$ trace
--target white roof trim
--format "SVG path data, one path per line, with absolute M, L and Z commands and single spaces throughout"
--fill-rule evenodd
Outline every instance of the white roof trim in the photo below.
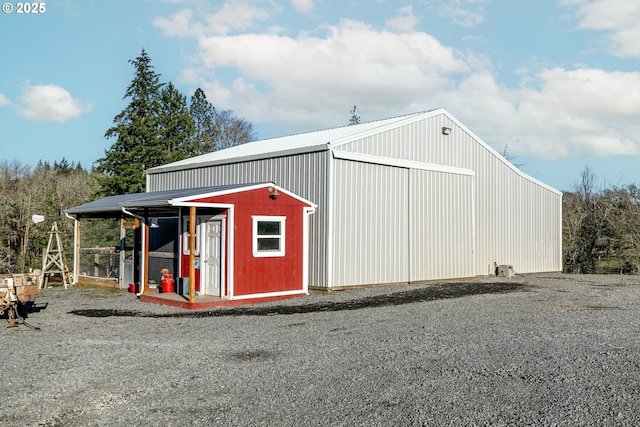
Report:
M 434 112 L 445 115 L 448 118 L 474 139 L 482 146 L 490 152 L 504 164 L 523 178 L 529 180 L 534 183 L 558 195 L 562 196 L 562 192 L 528 175 L 515 166 L 495 150 L 453 116 L 445 109 L 434 110 Z
M 332 150 L 333 156 L 338 159 L 349 160 L 382 165 L 411 169 L 448 173 L 461 175 L 474 176 L 475 172 L 471 169 L 442 165 L 394 158 L 374 155 L 336 150 Z
M 189 201 L 196 198 L 201 199 L 203 198 L 214 197 L 243 192 L 264 188 L 272 187 L 280 193 L 283 193 L 310 206 L 315 210 L 318 206 L 312 202 L 301 197 L 279 186 L 272 182 L 267 182 L 243 187 L 205 193 L 189 196 L 172 199 L 168 201 L 171 206 L 193 206 L 194 202 Z M 200 203 L 199 201 L 194 203 Z
M 200 161 L 196 163 L 194 162 L 202 156 L 198 156 L 156 167 L 145 171 L 148 180 L 150 175 L 172 171 L 190 169 L 244 162 L 282 157 L 298 154 L 310 153 L 324 151 L 328 151 L 328 144 L 322 144 L 291 149 L 278 151 L 273 151 L 257 153 L 238 157 L 229 157 Z M 221 150 L 215 153 L 220 153 L 225 150 Z
M 378 134 L 404 125 L 436 116 L 440 114 L 446 113 L 446 109 L 441 108 L 433 110 L 397 117 L 395 121 L 385 123 L 377 127 L 363 131 L 359 133 L 353 134 L 331 141 L 331 148 L 337 148 L 343 145 L 348 144 L 356 140 L 362 139 L 372 135 Z
M 366 135 L 378 133 L 382 129 L 393 128 L 413 117 L 421 117 L 426 113 L 421 112 L 362 123 L 279 137 L 255 141 L 183 160 L 152 168 L 146 171 L 147 175 L 152 174 L 166 172 L 178 169 L 190 169 L 209 165 L 235 163 L 245 160 L 283 156 L 296 153 L 301 153 L 327 150 L 328 146 L 333 145 L 335 141 L 346 141 Z

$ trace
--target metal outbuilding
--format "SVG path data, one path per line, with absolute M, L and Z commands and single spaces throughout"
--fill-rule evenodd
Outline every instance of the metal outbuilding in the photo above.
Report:
M 309 225 L 309 286 L 321 288 L 390 283 L 401 283 L 485 275 L 494 272 L 494 263 L 511 265 L 519 273 L 561 271 L 562 193 L 521 172 L 443 108 L 383 120 L 253 142 L 150 169 L 147 174 L 147 192 L 271 181 L 318 205 Z

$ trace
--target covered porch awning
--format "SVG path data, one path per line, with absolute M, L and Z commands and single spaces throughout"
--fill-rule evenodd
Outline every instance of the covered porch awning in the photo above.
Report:
M 126 211 L 139 213 L 144 213 L 145 209 L 153 209 L 153 215 L 161 215 L 163 210 L 167 212 L 174 212 L 174 206 L 184 206 L 185 200 L 221 195 L 275 184 L 268 182 L 263 183 L 241 184 L 234 185 L 217 186 L 150 192 L 127 194 L 107 197 L 66 210 L 67 214 L 74 215 L 78 218 L 89 218 L 112 217 Z

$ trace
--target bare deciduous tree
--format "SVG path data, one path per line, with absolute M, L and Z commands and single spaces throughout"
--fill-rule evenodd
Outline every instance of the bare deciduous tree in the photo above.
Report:
M 581 180 L 572 192 L 565 193 L 563 199 L 563 233 L 564 271 L 571 273 L 600 273 L 604 272 L 635 273 L 640 272 L 640 192 L 635 185 L 618 188 L 597 189 L 595 185 L 595 175 L 586 167 L 581 174 Z
M 65 217 L 58 218 L 58 207 L 68 208 L 89 201 L 97 189 L 97 181 L 86 171 L 80 167 L 72 169 L 65 160 L 51 167 L 48 163 L 41 163 L 32 171 L 30 167 L 16 162 L 10 163 L 5 162 L 0 164 L 0 214 L 4 219 L 0 224 L 0 266 L 26 272 L 30 268 L 40 268 L 42 259 L 42 252 L 48 242 L 50 228 L 53 221 L 59 221 L 61 228 L 64 247 L 72 247 L 73 227 L 65 227 L 64 224 L 71 221 Z M 31 223 L 33 214 L 45 215 L 46 220 L 43 224 L 35 225 Z

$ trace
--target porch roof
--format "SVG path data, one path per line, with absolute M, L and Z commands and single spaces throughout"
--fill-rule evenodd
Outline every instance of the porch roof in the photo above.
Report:
M 205 187 L 162 191 L 138 193 L 121 195 L 107 197 L 85 204 L 68 209 L 65 212 L 71 215 L 102 215 L 106 216 L 122 212 L 122 208 L 129 210 L 137 210 L 147 208 L 161 208 L 173 206 L 173 200 L 180 199 L 198 198 L 207 195 L 217 195 L 217 194 L 241 191 L 250 187 L 262 187 L 266 185 L 276 185 L 268 182 L 261 183 L 239 184 L 232 185 Z

